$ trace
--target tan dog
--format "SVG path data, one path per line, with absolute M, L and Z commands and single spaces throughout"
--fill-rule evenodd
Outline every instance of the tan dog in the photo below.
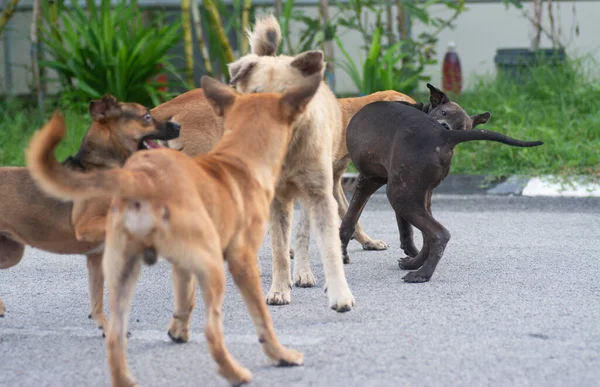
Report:
M 323 82 L 315 96 L 295 125 L 293 138 L 289 148 L 273 202 L 271 206 L 270 231 L 273 255 L 273 282 L 267 298 L 267 303 L 277 305 L 288 304 L 291 300 L 290 290 L 292 285 L 289 256 L 292 212 L 294 200 L 299 199 L 310 215 L 310 222 L 314 229 L 324 268 L 329 306 L 339 312 L 350 311 L 355 302 L 346 281 L 340 248 L 338 207 L 333 193 L 334 183 L 332 166 L 336 150 L 340 148 L 343 128 L 340 105 L 327 85 Z M 257 20 L 254 32 L 249 33 L 252 52 L 229 65 L 232 82 L 241 93 L 273 92 L 285 90 L 306 75 L 319 74 L 322 78 L 324 71 L 323 53 L 319 51 L 306 52 L 293 57 L 284 55 L 274 56 L 281 37 L 279 25 L 273 15 Z M 296 266 L 295 278 L 303 277 L 302 267 Z
M 246 303 L 254 322 L 265 353 L 280 365 L 302 365 L 302 354 L 281 346 L 274 332 L 270 316 L 263 299 L 257 264 L 257 253 L 265 236 L 267 217 L 286 151 L 293 136 L 292 128 L 295 120 L 304 110 L 322 82 L 320 76 L 315 76 L 281 94 L 238 95 L 230 88 L 206 76 L 201 79 L 203 88 L 217 114 L 225 117 L 226 134 L 213 150 L 207 154 L 192 158 L 174 150 L 164 149 L 142 152 L 131 157 L 122 169 L 83 174 L 68 170 L 56 162 L 52 152 L 64 135 L 64 123 L 58 115 L 32 140 L 26 157 L 34 178 L 44 190 L 59 198 L 71 200 L 105 196 L 115 193 L 107 220 L 106 243 L 103 265 L 109 288 L 111 317 L 107 338 L 107 354 L 114 386 L 134 385 L 125 357 L 127 322 L 130 305 L 142 260 L 149 264 L 155 263 L 158 256 L 166 257 L 174 266 L 175 311 L 169 334 L 176 339 L 188 335 L 189 321 L 194 305 L 194 275 L 200 284 L 206 307 L 206 337 L 213 357 L 219 366 L 219 372 L 232 383 L 248 382 L 251 378 L 250 371 L 238 365 L 230 356 L 223 342 L 221 310 L 225 287 L 224 260 L 228 262 L 229 269 Z
M 87 258 L 90 304 L 90 316 L 100 329 L 106 325 L 106 317 L 103 310 L 103 293 L 104 279 L 101 266 L 106 216 L 109 206 L 109 199 L 79 200 L 72 202 L 62 202 L 43 193 L 34 182 L 26 168 L 16 167 L 5 167 L 0 169 L 0 269 L 7 269 L 20 263 L 26 245 L 57 254 L 85 254 Z M 114 97 L 107 95 L 100 100 L 89 102 L 89 112 L 93 121 L 83 139 L 78 153 L 64 161 L 63 166 L 81 171 L 88 171 L 118 167 L 123 165 L 128 157 L 138 150 L 157 146 L 151 139 L 170 140 L 179 135 L 179 126 L 171 122 L 154 120 L 146 107 L 132 103 L 119 103 Z M 4 304 L 0 298 L 0 317 L 5 314 Z
M 193 156 L 206 153 L 214 147 L 221 137 L 224 129 L 222 119 L 214 114 L 205 97 L 202 89 L 194 89 L 156 107 L 151 110 L 152 115 L 158 119 L 166 119 L 170 117 L 182 126 L 181 133 L 178 138 L 168 141 L 168 147 L 175 149 L 179 149 L 188 155 Z M 296 250 L 306 251 L 299 254 L 295 264 L 294 282 L 297 286 L 304 287 L 315 286 L 315 281 L 309 263 L 302 261 L 308 259 L 308 247 L 310 228 L 308 211 L 302 211 L 295 238 Z M 342 114 L 342 128 L 346 128 L 348 123 L 355 113 L 367 104 L 377 101 L 403 101 L 416 103 L 411 97 L 393 90 L 388 90 L 361 97 L 338 99 Z M 346 147 L 345 130 L 338 132 L 342 137 L 334 142 L 340 146 L 335 150 L 333 163 L 334 179 L 334 194 L 338 207 L 338 211 L 340 218 L 344 216 L 348 207 L 348 203 L 342 187 L 342 177 L 348 167 L 350 160 Z M 387 248 L 387 244 L 382 241 L 372 240 L 362 229 L 358 222 L 354 237 L 362 246 L 366 250 L 382 250 Z M 293 257 L 293 249 L 289 252 Z M 302 270 L 297 270 L 301 267 L 306 267 Z

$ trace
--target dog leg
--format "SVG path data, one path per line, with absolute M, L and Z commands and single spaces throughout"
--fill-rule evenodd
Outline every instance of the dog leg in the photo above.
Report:
M 355 226 L 355 230 L 352 236 L 358 242 L 361 244 L 364 250 L 385 250 L 389 247 L 383 240 L 372 240 L 363 230 L 358 220 Z M 339 218 L 343 219 L 347 212 L 349 207 L 341 182 L 341 177 L 338 179 L 334 179 L 334 195 L 338 205 Z M 348 256 L 345 254 L 344 259 Z
M 423 265 L 417 271 L 411 272 L 403 277 L 404 281 L 412 283 L 429 281 L 434 272 L 437 265 L 443 254 L 450 237 L 449 231 L 436 221 L 419 200 L 412 201 L 406 200 L 403 206 L 404 210 L 401 214 L 403 218 L 419 229 L 423 232 L 424 247 L 420 253 L 416 258 L 422 259 L 426 244 L 428 252 Z
M 361 214 L 368 200 L 377 189 L 379 189 L 384 183 L 366 178 L 362 175 L 359 175 L 357 179 L 357 185 L 349 206 L 343 219 L 339 232 L 341 241 L 343 261 L 346 264 L 351 262 L 347 251 L 347 246 L 353 234 L 356 235 L 355 231 Z
M 223 258 L 219 255 L 212 254 L 204 256 L 201 263 L 195 269 L 202 292 L 206 311 L 206 317 L 205 334 L 212 357 L 217 363 L 219 367 L 218 372 L 232 384 L 248 383 L 252 377 L 251 371 L 237 364 L 233 359 L 225 346 L 223 337 L 221 313 L 225 289 L 225 276 Z M 253 267 L 256 268 L 255 261 Z M 249 267 L 248 270 L 254 269 Z
M 295 253 L 293 277 L 294 284 L 298 287 L 312 287 L 316 285 L 315 278 L 310 266 L 309 253 L 310 225 L 310 221 L 308 209 L 305 203 L 302 203 L 302 210 L 297 228 L 295 243 Z
M 102 254 L 87 255 L 88 282 L 90 302 L 90 311 L 89 318 L 93 319 L 99 329 L 103 330 L 108 327 L 108 321 L 103 309 L 104 285 L 104 276 L 102 268 Z
M 414 270 L 418 269 L 422 266 L 429 255 L 429 247 L 426 238 L 423 237 L 423 245 L 420 252 L 414 245 L 412 225 L 405 219 L 401 216 L 402 207 L 404 204 L 402 200 L 391 199 L 389 194 L 388 199 L 394 208 L 396 216 L 400 237 L 401 247 L 407 256 L 398 260 L 399 268 L 403 270 Z M 426 206 L 427 211 L 431 216 L 431 195 L 428 194 Z
M 174 310 L 168 332 L 168 335 L 174 343 L 183 343 L 189 341 L 189 331 L 191 315 L 195 305 L 196 289 L 196 284 L 194 276 L 188 270 L 184 270 L 173 264 L 172 272 L 173 280 L 174 302 Z
M 396 212 L 397 223 L 399 231 L 400 238 L 401 248 L 408 257 L 406 258 L 411 258 L 418 255 L 419 251 L 414 244 L 412 225 L 407 221 L 400 215 Z
M 246 251 L 231 255 L 227 259 L 232 276 L 246 304 L 248 310 L 256 327 L 258 337 L 261 344 L 266 355 L 271 359 L 279 366 L 291 366 L 303 364 L 303 354 L 292 349 L 287 349 L 280 344 L 274 330 L 270 314 L 266 305 L 263 300 L 262 288 L 258 274 L 253 268 L 255 267 L 256 253 L 247 248 Z
M 269 226 L 273 256 L 272 275 L 272 284 L 266 299 L 267 304 L 274 305 L 283 305 L 291 303 L 291 289 L 292 285 L 290 273 L 289 244 L 291 231 L 292 199 L 288 197 L 284 197 L 280 196 L 276 196 L 271 205 Z
M 25 245 L 17 242 L 7 236 L 0 234 L 0 269 L 7 269 L 18 264 L 21 260 L 24 253 Z M 5 313 L 5 307 L 4 303 L 0 297 L 0 317 L 4 317 Z
M 350 311 L 355 302 L 346 280 L 340 247 L 341 245 L 337 223 L 336 203 L 329 189 L 325 195 L 308 198 L 307 202 L 310 203 L 310 217 L 311 224 L 315 229 L 315 233 L 322 261 L 326 279 L 326 283 L 325 287 L 328 294 L 330 308 L 340 312 Z
M 123 249 L 111 248 L 112 242 L 107 238 L 103 266 L 109 290 L 110 308 L 110 319 L 106 336 L 107 357 L 113 386 L 135 386 L 135 381 L 129 371 L 126 358 L 127 336 L 127 328 L 132 299 L 141 266 L 141 259 L 139 255 L 126 255 Z

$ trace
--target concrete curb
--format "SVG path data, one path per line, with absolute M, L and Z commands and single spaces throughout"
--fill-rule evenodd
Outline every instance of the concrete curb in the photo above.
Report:
M 600 197 L 600 184 L 587 182 L 580 179 L 571 179 L 567 181 L 554 176 L 535 177 L 511 176 L 505 179 L 494 181 L 484 175 L 450 174 L 433 192 L 437 195 L 441 194 L 464 195 L 495 195 L 541 197 Z M 346 192 L 355 192 L 357 173 L 345 173 L 342 178 L 342 184 Z M 379 189 L 376 193 L 385 193 L 385 185 Z

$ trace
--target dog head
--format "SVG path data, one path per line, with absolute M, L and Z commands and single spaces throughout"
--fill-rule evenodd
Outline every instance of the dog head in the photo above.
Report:
M 257 20 L 254 31 L 248 31 L 247 35 L 252 49 L 251 53 L 228 65 L 230 74 L 230 84 L 235 86 L 237 90 L 243 93 L 270 92 L 282 92 L 293 85 L 297 85 L 305 78 L 317 74 L 323 77 L 325 69 L 323 51 L 309 51 L 293 56 L 281 55 L 275 56 L 281 40 L 281 30 L 276 18 L 271 15 Z
M 461 106 L 454 102 L 452 102 L 444 92 L 428 83 L 427 86 L 430 91 L 430 104 L 424 105 L 424 110 L 428 105 L 426 113 L 432 118 L 436 120 L 448 130 L 470 130 L 480 124 L 487 122 L 492 114 L 488 112 L 470 116 L 463 110 Z
M 201 80 L 202 88 L 209 103 L 218 116 L 224 117 L 225 132 L 242 130 L 246 133 L 254 132 L 277 131 L 286 126 L 290 134 L 287 139 L 291 139 L 291 126 L 299 115 L 301 115 L 321 84 L 321 78 L 319 74 L 315 74 L 292 86 L 282 93 L 268 93 L 242 94 L 212 78 L 204 75 Z M 258 136 L 261 137 L 270 138 L 270 136 Z
M 121 103 L 114 97 L 107 94 L 99 100 L 89 102 L 89 113 L 93 121 L 86 133 L 76 156 L 68 158 L 65 162 L 79 165 L 85 168 L 86 165 L 111 168 L 123 165 L 127 158 L 139 150 L 157 148 L 162 147 L 153 140 L 161 140 L 165 141 L 177 138 L 180 132 L 180 125 L 171 121 L 163 121 L 155 120 L 151 115 L 149 110 L 143 106 L 136 103 Z

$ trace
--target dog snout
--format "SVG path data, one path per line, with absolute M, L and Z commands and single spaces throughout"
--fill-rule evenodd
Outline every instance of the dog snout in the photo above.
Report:
M 169 129 L 172 130 L 179 132 L 181 128 L 181 126 L 179 123 L 172 121 L 168 121 L 168 123 L 167 124 Z

